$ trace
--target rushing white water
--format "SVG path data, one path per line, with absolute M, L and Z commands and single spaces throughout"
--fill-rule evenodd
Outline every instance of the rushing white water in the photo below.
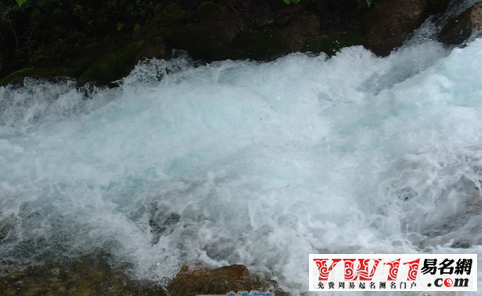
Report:
M 466 48 L 447 51 L 434 41 L 404 48 L 386 58 L 378 58 L 361 47 L 346 48 L 333 58 L 295 54 L 267 63 L 225 61 L 196 67 L 183 57 L 169 62 L 156 60 L 141 64 L 115 89 L 97 89 L 88 98 L 69 81 L 55 83 L 27 80 L 24 86 L 0 88 L 0 220 L 5 229 L 0 248 L 3 263 L 32 264 L 48 251 L 60 257 L 82 254 L 101 248 L 112 254 L 115 260 L 132 263 L 136 277 L 156 280 L 173 277 L 182 264 L 200 262 L 212 266 L 239 263 L 278 281 L 281 287 L 297 294 L 308 290 L 308 253 L 482 253 L 482 40 L 474 40 Z

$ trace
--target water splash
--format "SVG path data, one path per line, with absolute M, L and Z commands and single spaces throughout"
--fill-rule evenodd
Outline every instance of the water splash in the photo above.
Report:
M 28 265 L 50 252 L 58 256 L 76 256 L 101 248 L 112 254 L 115 260 L 132 263 L 136 277 L 152 279 L 171 278 L 184 263 L 202 262 L 214 266 L 237 263 L 246 264 L 252 271 L 268 273 L 295 294 L 308 290 L 308 253 L 412 253 L 416 252 L 481 253 L 481 189 L 482 99 L 481 70 L 482 40 L 475 40 L 467 47 L 449 52 L 434 42 L 413 44 L 385 58 L 378 58 L 360 47 L 345 48 L 333 58 L 293 54 L 269 63 L 226 61 L 199 66 L 182 57 L 169 62 L 154 60 L 140 64 L 116 89 L 94 89 L 89 98 L 70 81 L 55 83 L 27 80 L 23 87 L 0 88 L 0 224 L 7 225 L 1 233 L 0 253 L 5 262 Z

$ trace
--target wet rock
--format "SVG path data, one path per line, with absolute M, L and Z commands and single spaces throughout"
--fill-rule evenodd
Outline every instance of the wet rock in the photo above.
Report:
M 67 262 L 55 264 L 48 264 L 30 267 L 22 271 L 11 272 L 6 276 L 0 278 L 0 287 L 1 295 L 11 296 L 38 295 L 46 295 L 55 296 L 59 295 L 84 296 L 115 296 L 120 295 L 125 296 L 129 295 L 150 296 L 162 296 L 167 295 L 161 286 L 153 283 L 134 281 L 130 279 L 125 275 L 126 267 L 121 267 L 113 268 L 104 262 L 85 258 L 79 261 Z
M 437 38 L 441 42 L 447 45 L 460 45 L 464 42 L 473 34 L 475 30 L 482 31 L 482 3 L 480 2 L 475 4 L 460 14 L 448 20 L 446 24 L 442 29 Z
M 83 85 L 88 82 L 96 82 L 104 85 L 108 85 L 115 81 L 124 77 L 133 69 L 137 62 L 136 55 L 137 57 L 137 44 L 132 44 L 117 51 L 106 53 L 90 65 L 77 79 L 79 85 Z
M 232 291 L 251 291 L 253 287 L 253 280 L 247 268 L 243 265 L 231 265 L 213 269 L 206 268 L 202 267 L 191 270 L 186 266 L 183 267 L 170 284 L 168 289 L 171 296 L 192 296 L 202 294 L 226 294 Z
M 317 54 L 323 52 L 330 56 L 334 55 L 343 48 L 349 46 L 362 45 L 363 40 L 360 34 L 354 31 L 348 32 L 336 37 L 330 37 L 308 38 L 303 45 L 302 51 L 315 53 Z
M 79 72 L 75 69 L 63 67 L 42 67 L 40 68 L 27 68 L 14 72 L 0 80 L 0 86 L 4 86 L 15 81 L 23 80 L 23 78 L 27 77 L 49 79 L 53 79 L 57 77 L 69 77 L 73 78 L 77 76 Z
M 403 1 L 395 0 L 376 0 L 370 10 L 369 8 L 363 18 L 363 23 L 365 38 L 365 46 L 377 55 L 386 56 L 393 50 L 401 46 L 409 35 L 411 33 L 422 24 L 426 17 L 427 9 L 428 5 L 427 0 L 407 0 Z
M 270 291 L 268 292 L 272 293 L 277 296 L 290 296 L 290 293 L 285 291 L 280 288 L 278 282 L 271 279 L 271 277 L 266 275 L 261 274 L 257 274 L 253 276 L 253 290 L 259 292 L 265 292 Z
M 162 37 L 155 37 L 150 40 L 140 40 L 137 45 L 137 49 L 138 53 L 137 55 L 137 59 L 149 59 L 153 58 L 162 59 L 168 59 L 169 57 L 168 53 L 166 52 L 166 48 L 164 40 Z

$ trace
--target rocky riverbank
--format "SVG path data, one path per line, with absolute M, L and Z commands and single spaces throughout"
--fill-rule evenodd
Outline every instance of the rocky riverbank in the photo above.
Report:
M 110 266 L 104 258 L 96 257 L 85 257 L 60 263 L 52 262 L 30 267 L 21 271 L 13 271 L 0 278 L 0 290 L 4 296 L 34 296 L 39 295 L 58 296 L 62 295 L 81 296 L 126 296 L 130 295 L 143 296 L 191 296 L 203 294 L 226 294 L 232 291 L 246 291 L 269 292 L 279 296 L 290 295 L 278 288 L 276 282 L 258 275 L 252 275 L 244 265 L 234 265 L 217 268 L 210 268 L 199 266 L 189 267 L 185 265 L 170 283 L 135 280 L 130 277 L 128 266 Z
M 12 7 L 17 4 L 13 1 L 3 6 L 3 41 L 0 45 L 1 53 L 0 86 L 26 76 L 46 78 L 60 76 L 75 78 L 79 86 L 88 82 L 107 85 L 127 75 L 140 60 L 151 58 L 170 59 L 173 48 L 187 51 L 193 59 L 203 62 L 228 59 L 250 59 L 260 61 L 267 61 L 292 52 L 308 52 L 332 55 L 345 46 L 362 45 L 379 55 L 386 55 L 403 44 L 407 37 L 429 17 L 439 15 L 457 4 L 459 0 L 415 0 L 411 1 L 377 0 L 372 3 L 361 0 L 303 0 L 296 4 L 287 4 L 281 0 L 256 1 L 252 0 L 186 1 L 162 1 L 156 4 L 149 2 L 125 5 L 108 1 L 102 5 L 73 0 L 63 5 L 54 0 L 45 0 L 40 2 L 28 1 L 19 8 Z M 468 36 L 473 26 L 470 21 L 453 22 L 440 39 L 447 44 L 458 44 Z M 56 13 L 49 18 L 41 17 L 47 10 L 55 8 Z M 464 19 L 473 18 L 474 14 L 467 13 L 460 15 Z M 29 39 L 20 38 L 29 33 Z

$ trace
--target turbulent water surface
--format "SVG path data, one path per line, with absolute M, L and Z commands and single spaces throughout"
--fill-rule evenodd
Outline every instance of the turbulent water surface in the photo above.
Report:
M 255 273 L 265 274 L 277 280 L 283 288 L 297 294 L 308 290 L 308 253 L 482 253 L 482 40 L 475 40 L 463 49 L 445 50 L 437 43 L 429 41 L 409 46 L 385 58 L 378 58 L 361 47 L 345 48 L 333 58 L 293 54 L 269 63 L 226 61 L 197 66 L 184 57 L 169 61 L 155 60 L 141 64 L 115 89 L 76 89 L 71 81 L 50 82 L 26 80 L 23 86 L 0 88 L 0 221 L 2 229 L 0 252 L 4 265 L 28 266 L 49 252 L 61 257 L 83 254 L 102 248 L 120 262 L 131 262 L 135 277 L 156 280 L 173 277 L 182 264 L 200 262 L 212 266 L 242 263 Z

